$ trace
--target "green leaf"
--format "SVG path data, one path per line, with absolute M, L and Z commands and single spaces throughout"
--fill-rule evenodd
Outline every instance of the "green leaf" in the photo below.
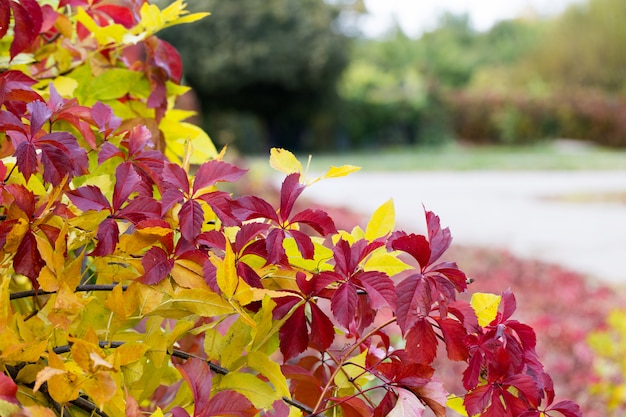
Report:
M 391 232 L 395 226 L 395 210 L 393 200 L 390 199 L 382 205 L 375 211 L 366 228 L 365 235 L 365 239 L 371 242 L 377 238 L 385 236 Z
M 133 87 L 137 83 L 141 80 L 143 74 L 139 72 L 121 68 L 116 68 L 106 71 L 93 79 L 88 89 L 88 103 L 93 103 L 97 101 L 113 100 L 125 96 Z

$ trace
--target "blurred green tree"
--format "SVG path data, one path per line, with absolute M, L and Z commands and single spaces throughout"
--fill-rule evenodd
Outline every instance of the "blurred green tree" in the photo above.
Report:
M 211 11 L 212 17 L 196 24 L 175 27 L 163 32 L 162 36 L 179 50 L 183 59 L 186 82 L 196 91 L 205 117 L 231 111 L 258 116 L 262 122 L 260 138 L 265 139 L 263 147 L 278 146 L 297 150 L 307 146 L 302 137 L 311 137 L 311 124 L 328 119 L 333 113 L 333 107 L 336 103 L 336 82 L 348 62 L 348 38 L 338 30 L 337 20 L 341 10 L 347 4 L 331 5 L 321 0 L 267 0 L 263 1 L 235 0 L 222 1 L 207 0 L 188 4 L 191 11 Z M 320 139 L 316 145 L 324 147 L 329 145 Z M 210 133 L 214 133 L 212 126 L 204 126 Z M 325 137 L 325 141 L 330 142 L 332 138 Z
M 587 2 L 573 5 L 556 21 L 536 52 L 529 56 L 528 66 L 547 83 L 569 88 L 577 86 L 584 88 L 597 89 L 612 93 L 626 93 L 626 79 L 623 72 L 626 67 L 626 55 L 624 51 L 624 42 L 626 42 L 626 26 L 622 20 L 626 13 L 626 3 L 622 0 L 588 0 Z

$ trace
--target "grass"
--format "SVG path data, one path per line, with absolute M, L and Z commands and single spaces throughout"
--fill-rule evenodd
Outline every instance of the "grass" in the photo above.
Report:
M 626 170 L 626 151 L 609 150 L 568 141 L 556 141 L 531 146 L 519 147 L 497 146 L 468 146 L 453 144 L 440 147 L 406 147 L 390 148 L 372 151 L 362 151 L 327 154 L 313 154 L 310 170 L 315 172 L 324 171 L 332 165 L 337 166 L 348 164 L 359 166 L 369 172 L 420 171 L 450 171 L 495 170 L 501 171 L 526 170 Z M 249 165 L 256 170 L 267 165 L 267 158 L 263 157 L 248 158 Z M 309 155 L 298 155 L 298 159 L 305 165 Z

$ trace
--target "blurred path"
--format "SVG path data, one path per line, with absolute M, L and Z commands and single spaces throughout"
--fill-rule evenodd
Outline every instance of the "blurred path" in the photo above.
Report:
M 567 172 L 440 172 L 374 173 L 358 172 L 343 178 L 324 180 L 307 188 L 303 196 L 324 203 L 346 207 L 368 215 L 388 199 L 394 198 L 397 227 L 412 232 L 423 233 L 425 229 L 422 205 L 440 216 L 442 226 L 449 227 L 454 238 L 453 243 L 506 249 L 518 256 L 552 262 L 607 282 L 626 284 L 626 198 L 620 202 L 568 201 L 553 198 L 575 194 L 626 193 L 626 172 L 619 171 Z

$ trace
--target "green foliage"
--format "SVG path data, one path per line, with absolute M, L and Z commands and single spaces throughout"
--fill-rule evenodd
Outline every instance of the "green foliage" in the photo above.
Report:
M 331 116 L 336 82 L 347 62 L 348 40 L 335 29 L 339 9 L 321 0 L 276 0 L 257 2 L 242 0 L 208 1 L 190 3 L 192 10 L 209 10 L 217 18 L 190 25 L 175 27 L 163 32 L 163 37 L 177 47 L 183 58 L 186 82 L 197 91 L 206 120 L 215 122 L 214 116 L 224 112 L 251 113 L 260 118 L 266 130 L 261 137 L 265 142 L 265 150 L 269 145 L 293 148 L 304 146 L 302 137 L 315 121 L 315 115 L 321 112 Z M 215 124 L 206 126 L 209 131 L 216 132 Z

